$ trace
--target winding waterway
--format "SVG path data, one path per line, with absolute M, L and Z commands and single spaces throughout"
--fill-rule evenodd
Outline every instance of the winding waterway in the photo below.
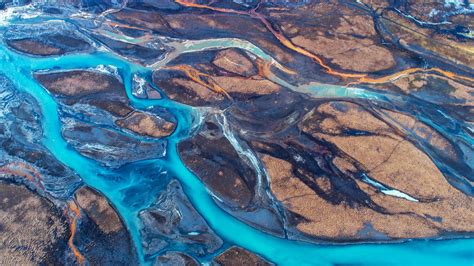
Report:
M 152 69 L 166 64 L 170 59 L 144 67 L 130 62 L 110 52 L 98 52 L 87 54 L 75 54 L 45 58 L 31 57 L 11 51 L 2 43 L 0 49 L 0 72 L 12 80 L 17 88 L 30 94 L 35 98 L 41 107 L 42 115 L 43 138 L 42 143 L 60 161 L 78 173 L 85 183 L 103 193 L 114 206 L 122 217 L 134 241 L 141 263 L 145 265 L 152 261 L 143 255 L 139 231 L 138 212 L 149 205 L 154 199 L 153 190 L 148 188 L 159 185 L 159 181 L 133 171 L 137 168 L 146 168 L 150 171 L 165 171 L 180 181 L 186 194 L 194 206 L 215 232 L 227 242 L 238 245 L 259 254 L 280 265 L 319 265 L 352 264 L 377 265 L 383 264 L 400 265 L 418 264 L 435 265 L 472 265 L 474 258 L 473 250 L 474 239 L 436 240 L 420 240 L 386 244 L 320 245 L 283 239 L 260 231 L 238 220 L 218 207 L 203 183 L 185 167 L 178 155 L 176 148 L 178 142 L 187 137 L 199 121 L 199 110 L 166 99 L 152 100 L 135 98 L 131 91 L 133 75 L 137 75 L 151 81 Z M 127 94 L 133 106 L 138 109 L 147 110 L 152 107 L 163 107 L 172 113 L 178 122 L 176 132 L 168 138 L 167 152 L 164 158 L 150 160 L 134 163 L 118 170 L 111 170 L 81 155 L 67 144 L 61 133 L 60 107 L 52 96 L 34 80 L 32 73 L 38 71 L 76 69 L 95 68 L 102 65 L 116 67 L 124 83 Z M 387 96 L 353 88 L 314 85 L 303 88 L 293 88 L 311 94 L 315 97 L 333 97 L 348 98 L 355 97 L 375 101 L 385 100 Z M 273 59 L 247 42 L 233 40 L 212 40 L 195 43 L 187 46 L 182 45 L 178 53 L 229 47 L 236 47 L 247 50 L 268 61 Z M 102 176 L 112 174 L 124 176 L 134 176 L 124 182 L 107 180 Z M 125 197 L 127 189 L 141 187 L 141 197 Z M 468 143 L 473 144 L 472 138 L 463 133 L 459 133 Z M 206 263 L 211 258 L 203 257 L 200 262 Z

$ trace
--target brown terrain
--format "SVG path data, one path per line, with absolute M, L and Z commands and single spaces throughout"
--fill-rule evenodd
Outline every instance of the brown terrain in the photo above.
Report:
M 234 266 L 249 266 L 253 265 L 258 266 L 266 266 L 273 265 L 265 260 L 259 256 L 249 251 L 239 247 L 234 246 L 225 251 L 215 258 L 214 257 L 214 261 L 217 265 Z
M 432 30 L 417 28 L 415 24 L 403 18 L 401 18 L 392 12 L 386 12 L 383 19 L 381 21 L 393 38 L 398 39 L 398 43 L 403 47 L 418 54 L 422 54 L 434 60 L 438 60 L 461 67 L 464 70 L 472 71 L 472 67 L 474 66 L 474 59 L 472 59 L 474 54 L 472 41 L 464 42 L 457 42 L 442 35 L 433 34 Z M 443 57 L 436 56 L 441 54 Z
M 167 121 L 159 117 L 150 115 L 146 113 L 140 112 L 134 112 L 125 118 L 117 120 L 116 124 L 122 128 L 126 128 L 138 134 L 151 137 L 158 138 L 168 136 L 173 132 L 175 128 L 175 124 Z
M 155 261 L 154 266 L 169 265 L 177 265 L 192 266 L 196 266 L 201 265 L 197 262 L 191 257 L 183 253 L 177 252 L 165 252 L 165 253 L 157 257 Z
M 72 97 L 82 97 L 93 94 L 112 91 L 118 94 L 124 95 L 123 85 L 117 79 L 112 76 L 104 74 L 98 72 L 78 70 L 74 70 L 68 71 L 47 74 L 39 73 L 36 75 L 36 79 L 50 91 L 61 96 Z
M 237 49 L 226 49 L 215 54 L 212 63 L 196 64 L 196 68 L 188 66 L 176 66 L 168 68 L 169 70 L 162 70 L 155 72 L 154 79 L 158 86 L 172 99 L 192 106 L 221 105 L 227 106 L 231 100 L 241 101 L 245 101 L 255 97 L 277 93 L 282 89 L 279 85 L 265 78 L 263 73 L 259 73 L 258 64 L 254 64 Z M 200 71 L 210 72 L 213 74 L 206 74 Z
M 35 76 L 38 81 L 50 91 L 57 95 L 69 105 L 77 103 L 85 103 L 105 110 L 117 117 L 115 121 L 117 125 L 140 135 L 144 135 L 155 138 L 169 136 L 174 130 L 175 124 L 155 115 L 148 113 L 135 111 L 129 104 L 125 92 L 123 85 L 118 79 L 110 75 L 92 71 L 78 70 L 50 73 L 37 73 Z
M 343 152 L 344 157 L 334 157 L 331 162 L 340 172 L 352 174 L 358 172 L 361 167 L 374 180 L 407 194 L 420 202 L 415 202 L 382 194 L 368 184 L 356 179 L 356 186 L 367 195 L 380 210 L 343 201 L 337 204 L 328 202 L 322 195 L 318 195 L 305 180 L 297 177 L 296 173 L 303 173 L 305 170 L 292 163 L 267 154 L 260 155 L 269 173 L 273 194 L 292 212 L 304 218 L 296 226 L 300 231 L 317 237 L 345 239 L 370 238 L 374 236 L 362 234 L 373 229 L 372 234 L 380 233 L 391 238 L 433 237 L 444 232 L 463 231 L 468 232 L 474 229 L 469 221 L 474 218 L 473 199 L 452 187 L 429 158 L 409 141 L 399 135 L 398 131 L 364 110 L 358 105 L 342 102 L 331 102 L 320 106 L 311 111 L 299 125 L 301 131 L 314 137 L 331 143 Z M 412 130 L 418 130 L 436 146 L 448 153 L 454 153 L 449 143 L 427 127 L 406 116 L 391 112 L 392 116 Z M 313 182 L 324 194 L 329 195 L 334 189 L 334 181 L 323 176 L 315 176 Z M 357 130 L 368 133 L 361 136 L 344 136 L 344 131 Z
M 392 68 L 396 64 L 394 57 L 390 51 L 381 45 L 374 26 L 372 16 L 356 10 L 345 5 L 341 5 L 336 2 L 330 3 L 322 2 L 324 3 L 312 4 L 293 10 L 299 15 L 295 16 L 291 13 L 282 12 L 278 10 L 268 13 L 272 20 L 279 24 L 283 33 L 297 46 L 301 47 L 312 53 L 320 56 L 341 69 L 358 72 L 374 72 Z M 311 21 L 311 24 L 301 23 L 297 23 L 300 21 Z M 324 14 L 331 14 L 330 18 Z
M 105 198 L 93 190 L 86 187 L 84 187 L 75 192 L 75 198 L 79 207 L 86 212 L 90 219 L 105 233 L 109 233 L 116 232 L 123 229 L 123 225 L 120 219 L 113 208 L 109 204 Z
M 223 135 L 218 126 L 212 122 L 206 122 L 206 128 L 193 138 L 182 142 L 177 146 L 182 159 L 199 178 L 220 198 L 230 206 L 244 208 L 252 201 L 254 193 L 256 178 L 250 167 L 242 160 L 229 142 Z
M 455 160 L 460 157 L 450 141 L 425 124 L 408 115 L 388 110 L 380 110 L 385 119 L 381 120 L 357 105 L 344 102 L 335 102 L 320 105 L 312 110 L 307 108 L 304 118 L 298 123 L 297 130 L 314 140 L 296 140 L 308 154 L 318 153 L 325 157 L 324 152 L 337 153 L 329 163 L 338 173 L 350 179 L 351 187 L 364 198 L 370 199 L 370 204 L 363 204 L 356 194 L 351 196 L 348 191 L 336 197 L 342 188 L 338 185 L 334 187 L 336 181 L 324 174 L 319 176 L 311 169 L 301 168 L 295 160 L 285 161 L 277 151 L 270 151 L 259 141 L 251 142 L 262 151 L 259 156 L 268 172 L 272 192 L 288 212 L 297 231 L 315 238 L 345 240 L 383 240 L 405 238 L 434 237 L 452 232 L 471 232 L 473 228 L 468 221 L 473 220 L 472 198 L 451 186 L 432 160 L 414 144 L 413 135 L 423 139 L 425 143 L 448 159 Z M 293 44 L 320 56 L 338 68 L 342 70 L 371 73 L 395 68 L 395 55 L 380 44 L 380 38 L 370 17 L 335 4 L 326 6 L 302 6 L 297 16 L 314 16 L 314 13 L 335 12 L 341 15 L 328 22 L 326 16 L 316 19 L 312 28 L 300 23 L 289 24 L 296 19 L 280 10 L 275 10 L 270 16 L 280 27 Z M 262 72 L 250 72 L 254 69 L 244 56 L 236 54 L 236 50 L 225 50 L 216 54 L 212 62 L 219 70 L 210 65 L 197 65 L 202 76 L 207 76 L 233 98 L 234 105 L 229 111 L 232 116 L 241 117 L 239 101 L 247 100 L 246 94 L 252 95 L 253 106 L 258 105 L 258 97 L 280 93 L 280 87 L 267 79 Z M 203 153 L 220 154 L 223 144 L 205 145 L 205 131 L 182 143 L 180 151 L 183 160 L 209 187 L 220 198 L 234 198 L 233 191 L 240 195 L 239 201 L 247 202 L 247 193 L 239 190 L 225 192 L 226 187 L 238 188 L 243 182 L 231 181 L 233 174 L 217 171 L 232 169 L 210 167 Z M 441 76 L 447 72 L 419 73 L 414 72 L 393 79 L 393 85 L 405 93 L 422 96 L 424 88 L 431 88 L 428 93 L 448 94 L 459 105 L 471 104 L 470 89 L 463 80 L 457 82 L 448 72 L 447 77 Z M 162 80 L 163 74 L 156 73 L 156 83 L 174 100 L 197 106 L 218 106 L 227 97 L 210 89 L 208 80 L 201 82 L 191 75 L 172 79 L 173 85 Z M 403 198 L 387 195 L 357 176 L 362 170 L 374 180 L 393 190 L 397 190 L 417 200 L 413 202 Z M 246 113 L 246 122 L 261 124 L 264 118 L 257 114 Z M 327 151 L 319 151 L 311 146 L 313 141 L 334 147 Z M 246 141 L 252 141 L 254 132 L 247 132 L 241 138 Z M 289 130 L 287 139 L 300 139 Z M 350 131 L 361 131 L 362 135 L 344 135 Z M 222 180 L 231 177 L 227 183 L 217 183 L 210 180 Z M 225 27 L 214 22 L 215 27 Z M 273 133 L 266 131 L 266 138 Z M 334 202 L 331 197 L 341 198 Z M 321 211 L 326 215 L 321 220 Z M 235 75 L 247 77 L 242 79 Z M 386 79 L 385 84 L 392 82 Z
M 8 41 L 9 46 L 19 51 L 32 54 L 35 55 L 40 55 L 44 56 L 49 55 L 59 55 L 63 53 L 61 49 L 49 44 L 38 42 L 34 40 L 30 39 L 19 39 L 21 40 L 16 40 Z
M 223 69 L 232 73 L 247 77 L 253 76 L 257 74 L 257 70 L 251 60 L 245 56 L 240 53 L 235 49 L 226 49 L 218 52 L 212 63 L 217 66 Z
M 54 264 L 60 263 L 66 254 L 67 242 L 70 234 L 66 220 L 61 214 L 61 210 L 56 208 L 50 201 L 35 194 L 23 186 L 10 184 L 0 183 L 0 191 L 1 195 L 0 208 L 0 264 L 5 265 L 23 265 Z
M 83 52 L 87 51 L 91 49 L 91 45 L 87 42 L 71 34 L 67 35 L 60 34 L 56 34 L 48 35 L 46 34 L 35 37 L 18 39 L 10 39 L 6 41 L 9 46 L 18 51 L 28 54 L 40 56 L 49 56 L 62 55 L 68 53 L 79 52 Z
M 96 191 L 88 187 L 83 187 L 77 190 L 74 196 L 79 216 L 75 218 L 81 220 L 80 225 L 76 228 L 77 232 L 73 240 L 74 245 L 78 248 L 79 256 L 84 256 L 90 264 L 126 264 L 136 261 L 136 256 L 135 249 L 128 232 L 117 212 L 110 204 L 105 197 Z
M 377 109 L 377 116 L 360 105 L 346 102 L 327 102 L 305 110 L 304 117 L 297 118 L 298 123 L 284 129 L 285 138 L 270 131 L 249 131 L 242 129 L 241 140 L 252 143 L 268 172 L 272 192 L 290 214 L 297 230 L 313 237 L 342 240 L 362 240 L 434 237 L 452 232 L 470 232 L 474 229 L 469 221 L 473 220 L 472 198 L 451 185 L 430 156 L 419 147 L 421 142 L 444 158 L 457 161 L 460 153 L 449 140 L 428 125 L 405 113 L 384 109 Z M 325 68 L 327 73 L 344 77 L 345 73 L 383 73 L 413 64 L 402 49 L 420 55 L 441 54 L 444 61 L 463 66 L 470 66 L 468 43 L 459 43 L 443 35 L 435 35 L 431 30 L 417 27 L 414 23 L 392 12 L 382 12 L 382 19 L 376 20 L 362 8 L 358 9 L 338 2 L 309 4 L 294 8 L 261 8 L 256 11 L 243 11 L 206 3 L 179 1 L 181 5 L 205 13 L 198 19 L 178 20 L 178 15 L 162 16 L 172 28 L 185 34 L 191 21 L 198 27 L 225 30 L 232 35 L 237 29 L 226 23 L 222 17 L 231 17 L 243 25 L 239 20 L 247 16 L 260 19 L 260 26 L 250 26 L 245 34 L 251 40 L 253 31 L 263 35 L 256 43 L 283 63 L 296 65 L 304 61 L 286 49 L 310 58 Z M 281 88 L 269 80 L 263 71 L 253 72 L 258 63 L 251 64 L 248 58 L 229 49 L 218 52 L 212 60 L 214 67 L 204 62 L 196 64 L 200 77 L 208 77 L 205 81 L 195 75 L 186 75 L 172 79 L 170 84 L 162 80 L 163 74 L 156 73 L 155 81 L 172 99 L 191 105 L 220 107 L 227 95 L 232 97 L 231 108 L 227 110 L 228 114 L 242 120 L 243 101 L 252 100 L 255 113 L 245 112 L 245 123 L 263 124 L 268 115 L 259 113 L 261 109 L 257 107 L 262 96 L 279 94 Z M 473 104 L 470 95 L 471 79 L 439 68 L 425 69 L 409 68 L 382 78 L 360 78 L 361 82 L 387 85 L 385 89 L 394 89 L 422 98 L 426 95 L 440 95 L 426 100 L 446 104 L 445 94 L 452 100 L 448 104 L 466 106 Z M 210 149 L 216 154 L 215 146 L 224 145 L 191 146 L 189 142 L 206 143 L 200 134 L 205 130 L 182 143 L 181 156 L 187 165 L 203 180 L 220 180 L 233 175 L 229 174 L 220 175 L 219 171 L 206 171 L 202 154 Z M 385 194 L 362 178 L 361 172 L 390 189 L 415 200 Z M 266 40 L 264 33 L 270 32 L 285 48 L 272 49 L 262 43 Z M 291 161 L 272 145 L 296 150 Z M 399 38 L 400 49 L 383 45 L 384 41 L 394 37 Z M 204 182 L 221 198 L 224 190 L 213 183 Z M 386 8 L 388 4 L 365 1 L 370 8 Z M 225 93 L 215 92 L 209 84 L 216 82 Z M 326 171 L 336 172 L 344 180 L 334 180 Z M 317 166 L 310 168 L 305 156 L 311 156 Z M 381 34 L 376 28 L 382 23 L 388 31 Z M 254 12 L 260 12 L 271 24 Z M 234 128 L 247 127 L 238 123 Z M 428 41 L 443 44 L 434 46 Z M 322 167 L 322 175 L 315 172 Z M 247 93 L 253 98 L 242 98 Z M 264 135 L 265 141 L 256 137 Z M 378 89 L 384 86 L 372 85 Z M 197 154 L 193 160 L 190 154 Z

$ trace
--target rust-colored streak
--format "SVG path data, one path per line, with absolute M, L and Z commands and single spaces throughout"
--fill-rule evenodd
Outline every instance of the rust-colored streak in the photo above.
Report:
M 175 2 L 183 6 L 197 8 L 206 9 L 215 11 L 219 12 L 236 14 L 247 15 L 248 15 L 248 12 L 235 10 L 231 9 L 215 7 L 210 6 L 201 4 L 194 3 L 193 1 L 181 0 L 175 0 Z
M 259 19 L 265 26 L 279 41 L 283 45 L 289 49 L 294 51 L 300 54 L 310 58 L 317 62 L 327 73 L 332 75 L 337 76 L 344 78 L 362 78 L 366 76 L 366 74 L 359 74 L 345 73 L 339 72 L 334 70 L 324 62 L 321 58 L 306 50 L 300 47 L 295 45 L 281 33 L 274 29 L 274 28 L 266 18 L 262 14 L 258 13 L 254 10 L 251 10 L 250 13 L 251 16 Z
M 122 34 L 121 29 L 126 29 L 124 28 L 142 31 L 146 32 L 145 33 L 142 37 L 133 38 L 138 41 L 132 44 L 138 44 L 146 43 L 152 41 L 154 37 L 150 34 L 148 33 L 148 29 L 124 24 L 117 22 L 109 21 L 105 21 L 104 24 L 106 24 L 111 27 L 117 30 Z M 101 33 L 106 33 L 108 32 L 99 29 L 98 32 Z
M 68 241 L 68 245 L 76 258 L 77 262 L 81 265 L 85 265 L 85 258 L 80 252 L 74 244 L 73 242 L 76 231 L 77 223 L 77 219 L 81 217 L 81 214 L 79 209 L 77 205 L 74 201 L 69 201 L 68 204 L 68 208 L 66 212 L 68 219 L 70 227 L 71 233 L 70 237 Z
M 207 74 L 199 72 L 199 71 L 192 67 L 187 65 L 178 65 L 174 66 L 167 67 L 164 69 L 176 70 L 184 72 L 190 79 L 216 93 L 222 94 L 223 95 L 232 101 L 232 97 L 220 86 L 212 79 L 212 77 Z
M 36 169 L 29 165 L 25 163 L 21 162 L 12 162 L 14 163 L 9 163 L 0 167 L 0 174 L 4 174 L 22 177 L 28 180 L 36 185 L 44 191 L 44 187 L 40 181 L 41 181 L 41 177 L 40 173 L 36 171 Z
M 74 201 L 70 201 L 68 204 L 69 210 L 73 212 L 76 217 L 80 218 L 81 216 L 80 210 L 76 203 Z
M 352 84 L 368 83 L 373 84 L 379 84 L 393 81 L 404 76 L 405 76 L 417 73 L 426 73 L 433 72 L 447 77 L 451 79 L 457 79 L 466 81 L 470 82 L 474 82 L 474 79 L 467 77 L 458 75 L 452 72 L 447 71 L 437 68 L 430 68 L 426 69 L 420 68 L 409 68 L 393 74 L 378 78 L 372 78 L 366 77 L 362 78 L 355 82 L 349 83 Z
M 269 67 L 269 63 L 262 60 L 257 59 L 256 62 L 257 69 L 258 71 L 258 75 L 262 77 L 268 77 L 269 72 L 270 68 Z
M 271 70 L 272 62 L 263 60 L 264 59 L 257 58 L 255 62 L 256 65 L 258 70 L 258 74 L 263 77 L 269 77 L 272 71 Z M 298 73 L 284 66 L 278 66 L 278 69 L 289 75 L 294 75 Z
M 260 59 L 257 59 L 255 63 L 256 63 L 257 68 L 258 72 L 258 75 L 264 78 L 271 80 L 271 78 L 273 74 L 271 70 L 271 63 Z
M 0 174 L 4 174 L 22 177 L 28 180 L 36 185 L 43 190 L 45 189 L 41 182 L 41 176 L 39 172 L 34 168 L 26 163 L 20 162 L 13 162 L 4 165 L 0 167 Z M 73 240 L 76 230 L 77 222 L 77 218 L 81 217 L 80 211 L 76 204 L 73 201 L 69 202 L 65 213 L 69 223 L 71 231 L 71 235 L 69 239 L 68 244 L 78 261 L 83 266 L 85 259 L 82 255 L 74 245 Z
M 259 6 L 249 11 L 242 11 L 225 8 L 221 8 L 197 3 L 191 0 L 175 0 L 175 2 L 183 6 L 211 10 L 219 12 L 243 15 L 247 15 L 260 20 L 265 26 L 275 37 L 280 43 L 289 49 L 312 59 L 322 67 L 328 74 L 344 78 L 349 78 L 355 80 L 355 81 L 348 84 L 373 83 L 371 84 L 383 83 L 394 80 L 402 76 L 409 75 L 418 72 L 433 72 L 437 74 L 445 76 L 452 79 L 457 79 L 472 82 L 474 82 L 473 78 L 458 75 L 454 73 L 437 68 L 424 69 L 420 68 L 411 68 L 379 78 L 371 78 L 366 74 L 343 73 L 334 70 L 319 57 L 303 48 L 296 45 L 280 32 L 274 28 L 270 22 L 260 13 L 256 11 L 259 7 Z
M 137 30 L 144 31 L 149 31 L 148 29 L 141 27 L 134 26 L 121 23 L 112 21 L 105 21 L 104 24 L 106 24 L 114 28 L 124 28 Z
M 181 0 L 176 0 L 176 3 L 188 7 L 207 9 L 219 12 L 236 14 L 243 15 L 248 15 L 252 17 L 260 20 L 265 26 L 277 39 L 280 43 L 289 49 L 294 51 L 300 54 L 310 58 L 317 62 L 327 73 L 332 75 L 337 76 L 344 78 L 361 78 L 366 76 L 366 74 L 362 74 L 342 73 L 334 70 L 324 62 L 321 58 L 306 50 L 301 47 L 295 45 L 289 40 L 281 33 L 275 29 L 267 19 L 261 14 L 255 11 L 258 7 L 247 12 L 243 11 L 239 11 L 231 9 L 221 8 L 200 4 L 195 3 L 191 1 Z

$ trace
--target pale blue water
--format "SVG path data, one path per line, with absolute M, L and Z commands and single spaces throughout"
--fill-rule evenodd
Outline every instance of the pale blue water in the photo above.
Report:
M 134 174 L 134 178 L 130 179 L 123 183 L 107 180 L 101 177 L 111 171 L 82 156 L 69 147 L 61 135 L 61 125 L 58 112 L 58 106 L 53 97 L 33 80 L 32 71 L 40 70 L 86 68 L 102 65 L 111 65 L 117 67 L 126 86 L 127 94 L 136 108 L 143 109 L 154 106 L 165 107 L 175 115 L 178 122 L 177 132 L 170 137 L 166 158 L 142 162 L 140 166 L 146 166 L 152 171 L 166 169 L 181 181 L 185 192 L 195 207 L 217 234 L 225 240 L 253 251 L 280 265 L 326 265 L 339 264 L 386 265 L 474 265 L 474 239 L 466 239 L 435 241 L 420 240 L 396 244 L 319 245 L 282 239 L 262 232 L 247 225 L 232 217 L 217 206 L 204 186 L 181 162 L 176 151 L 176 143 L 186 136 L 196 116 L 195 110 L 168 100 L 142 100 L 133 97 L 130 90 L 133 72 L 150 79 L 151 72 L 146 68 L 132 64 L 112 54 L 105 53 L 70 55 L 54 58 L 40 59 L 17 54 L 9 50 L 2 45 L 0 49 L 0 71 L 11 79 L 18 88 L 32 95 L 40 104 L 43 115 L 42 121 L 44 132 L 43 143 L 59 160 L 76 171 L 88 185 L 102 192 L 116 208 L 124 220 L 136 245 L 142 264 L 149 264 L 144 259 L 138 231 L 139 226 L 137 216 L 138 211 L 151 203 L 154 197 L 149 189 L 159 181 L 150 180 L 147 176 L 137 176 L 133 171 L 133 165 L 121 170 L 119 174 L 128 176 Z M 144 186 L 141 197 L 124 197 L 124 191 L 133 186 Z M 341 87 L 335 91 L 345 97 L 349 96 Z M 373 96 L 373 94 L 358 93 L 356 97 Z M 326 92 L 335 93 L 329 89 Z M 218 43 L 222 46 L 226 43 Z

